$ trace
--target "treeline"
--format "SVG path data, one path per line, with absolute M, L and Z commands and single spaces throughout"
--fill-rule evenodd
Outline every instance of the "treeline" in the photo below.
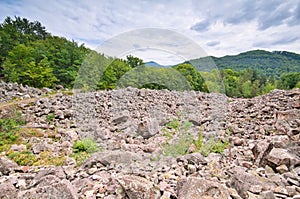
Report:
M 281 75 L 279 79 L 277 79 L 273 76 L 268 77 L 265 75 L 260 73 L 254 69 L 248 68 L 241 71 L 236 71 L 232 69 L 222 69 L 218 71 L 214 70 L 210 72 L 204 72 L 200 73 L 205 77 L 205 82 L 210 88 L 214 88 L 214 84 L 218 81 L 218 76 L 222 80 L 222 84 L 224 88 L 226 95 L 230 97 L 242 97 L 249 98 L 268 93 L 272 90 L 276 89 L 282 89 L 287 90 L 295 88 L 300 88 L 300 72 L 285 73 Z
M 79 46 L 75 41 L 69 41 L 66 39 L 61 37 L 53 36 L 42 26 L 40 22 L 31 22 L 24 18 L 16 17 L 13 19 L 8 16 L 0 26 L 0 77 L 6 81 L 15 82 L 20 83 L 39 88 L 44 87 L 54 87 L 59 84 L 69 88 L 72 87 L 78 71 L 85 57 L 91 50 L 90 50 L 82 45 Z
M 18 17 L 14 19 L 7 17 L 0 26 L 0 78 L 8 82 L 15 82 L 39 88 L 46 87 L 54 88 L 58 85 L 62 85 L 67 88 L 78 88 L 86 90 L 109 89 L 121 88 L 130 86 L 140 88 L 182 90 L 193 90 L 207 92 L 222 92 L 231 97 L 252 97 L 266 93 L 276 88 L 283 89 L 300 88 L 300 73 L 296 70 L 299 65 L 297 65 L 292 68 L 298 72 L 290 72 L 282 73 L 280 77 L 276 75 L 269 75 L 259 70 L 251 68 L 229 69 L 224 66 L 221 70 L 215 70 L 203 72 L 199 72 L 193 65 L 188 62 L 165 68 L 151 67 L 146 66 L 141 59 L 129 55 L 126 59 L 122 59 L 107 57 L 74 42 L 61 37 L 53 36 L 38 22 L 31 22 L 26 19 Z M 284 56 L 298 60 L 298 55 L 285 53 Z M 255 52 L 261 57 L 261 52 Z

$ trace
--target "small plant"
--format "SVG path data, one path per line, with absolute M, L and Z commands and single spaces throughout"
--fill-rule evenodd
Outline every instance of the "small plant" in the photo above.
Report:
M 75 142 L 73 146 L 73 152 L 75 153 L 82 152 L 93 153 L 99 151 L 99 149 L 96 142 L 90 138 L 85 138 L 79 141 L 75 141 Z
M 169 123 L 165 124 L 166 128 L 163 129 L 164 135 L 167 139 L 167 143 L 163 145 L 163 154 L 167 156 L 172 156 L 174 157 L 187 154 L 189 148 L 193 141 L 193 137 L 190 133 L 186 132 L 191 128 L 192 124 L 192 123 L 187 121 L 183 122 L 181 121 L 181 117 L 179 114 L 178 119 L 172 119 Z M 176 133 L 178 137 L 173 138 Z
M 173 144 L 165 144 L 163 151 L 163 154 L 167 156 L 171 156 L 175 157 L 187 154 L 188 152 L 188 150 L 193 141 L 193 137 L 191 134 L 188 133 L 180 135 L 179 139 Z
M 89 138 L 84 138 L 84 139 L 77 141 L 76 140 L 73 146 L 73 152 L 72 157 L 74 157 L 76 161 L 78 166 L 82 164 L 85 160 L 91 156 L 91 154 L 101 150 L 97 147 L 97 144 L 93 139 Z
M 170 129 L 177 130 L 178 130 L 178 129 L 180 126 L 180 121 L 177 119 L 172 119 L 168 124 L 167 122 L 166 127 Z
M 74 93 L 70 90 L 66 90 L 62 92 L 64 96 L 65 95 L 73 95 Z
M 5 118 L 0 118 L 0 151 L 3 151 L 10 147 L 8 146 L 11 144 L 17 143 L 19 139 L 19 134 L 20 126 L 24 125 L 26 123 L 22 116 L 20 112 L 16 112 L 16 110 L 13 110 L 11 114 Z
M 93 154 L 90 154 L 86 152 L 80 152 L 78 153 L 74 153 L 70 156 L 74 158 L 77 164 L 77 166 L 83 165 L 81 164 Z
M 46 116 L 46 120 L 48 123 L 52 125 L 55 118 L 55 114 L 53 113 L 51 113 Z
M 9 158 L 18 164 L 18 165 L 23 166 L 31 166 L 37 161 L 37 157 L 29 151 L 22 151 L 20 152 L 13 152 L 9 154 L 8 153 L 8 158 Z
M 193 142 L 196 147 L 196 151 L 197 151 L 202 154 L 202 155 L 207 156 L 211 153 L 221 153 L 229 146 L 229 142 L 223 142 L 219 139 L 215 139 L 211 138 L 207 141 L 205 143 L 204 140 L 202 133 L 201 132 L 198 136 L 197 140 L 193 140 L 195 141 Z
M 38 161 L 33 164 L 34 166 L 45 165 L 49 165 L 62 166 L 64 163 L 66 158 L 67 157 L 63 155 L 55 156 L 52 155 L 51 152 L 47 151 L 44 151 L 40 153 L 39 156 Z

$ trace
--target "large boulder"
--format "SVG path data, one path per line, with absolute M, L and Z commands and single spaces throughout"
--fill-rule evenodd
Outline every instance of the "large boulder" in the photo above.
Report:
M 268 155 L 265 160 L 267 164 L 273 168 L 273 169 L 281 165 L 285 165 L 290 169 L 300 165 L 300 158 L 295 155 L 291 153 L 286 149 L 279 148 L 275 148 L 271 150 L 271 151 Z
M 202 178 L 192 177 L 190 177 L 186 179 L 181 179 L 177 184 L 178 199 L 195 199 L 204 198 L 208 199 L 219 198 L 230 198 L 230 195 L 226 187 L 216 182 Z
M 5 199 L 16 198 L 17 196 L 17 191 L 14 185 L 10 182 L 3 182 L 5 183 L 1 183 L 0 188 L 0 197 L 1 199 Z
M 274 189 L 276 185 L 266 178 L 250 173 L 246 172 L 246 168 L 245 168 L 237 166 L 231 170 L 232 174 L 230 181 L 230 186 L 235 189 L 242 198 L 248 198 L 248 191 L 257 194 L 261 193 L 263 191 L 272 190 Z
M 138 176 L 128 175 L 122 175 L 117 178 L 117 180 L 122 187 L 129 199 L 153 199 L 160 198 L 160 194 L 159 189 L 155 188 L 152 182 L 144 178 Z
M 17 163 L 14 162 L 5 157 L 0 157 L 0 172 L 5 175 L 7 175 L 12 172 L 16 170 L 19 170 L 20 169 Z
M 86 170 L 84 169 L 90 168 L 97 164 L 98 163 L 102 164 L 103 166 L 107 166 L 111 164 L 122 164 L 126 165 L 139 160 L 142 160 L 142 157 L 139 155 L 134 153 L 122 151 L 105 151 L 107 152 L 102 152 L 96 153 L 88 159 L 82 164 L 81 169 Z
M 38 187 L 23 191 L 22 191 L 18 193 L 18 198 L 28 199 L 35 198 L 44 198 L 55 199 L 59 198 L 70 199 L 76 199 L 78 198 L 77 191 L 71 184 L 69 181 L 64 179 L 65 180 L 59 181 L 61 182 L 51 184 L 51 181 L 47 182 L 44 182 L 45 186 Z

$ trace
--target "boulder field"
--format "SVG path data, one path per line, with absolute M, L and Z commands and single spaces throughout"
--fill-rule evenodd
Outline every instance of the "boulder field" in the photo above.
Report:
M 92 199 L 96 198 L 115 199 L 130 198 L 160 199 L 175 198 L 183 199 L 214 198 L 230 198 L 234 199 L 247 198 L 273 199 L 278 198 L 300 199 L 300 89 L 286 91 L 274 90 L 267 94 L 249 99 L 229 98 L 222 94 L 187 91 L 181 92 L 177 91 L 140 89 L 130 88 L 116 90 L 81 93 L 60 90 L 55 92 L 45 89 L 41 90 L 20 85 L 0 82 L 0 118 L 6 118 L 14 108 L 20 111 L 27 122 L 21 129 L 35 129 L 40 135 L 33 135 L 20 143 L 11 145 L 9 151 L 19 152 L 26 150 L 37 156 L 46 151 L 49 157 L 64 156 L 64 162 L 59 166 L 39 164 L 34 166 L 20 165 L 9 158 L 5 151 L 0 154 L 0 198 L 81 198 Z M 92 138 L 101 150 L 93 154 L 78 166 L 72 155 L 74 142 L 86 137 Z M 223 150 L 204 150 L 205 146 L 217 142 L 227 146 Z M 184 153 L 174 153 L 186 144 L 188 145 Z M 202 146 L 198 145 L 200 137 Z

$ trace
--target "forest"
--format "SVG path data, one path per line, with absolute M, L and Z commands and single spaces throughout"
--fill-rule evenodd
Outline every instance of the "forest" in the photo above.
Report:
M 8 82 L 14 82 L 38 88 L 48 87 L 55 88 L 59 85 L 69 89 L 74 88 L 81 88 L 93 90 L 102 89 L 112 89 L 129 86 L 141 88 L 180 90 L 193 90 L 207 92 L 218 92 L 222 90 L 227 96 L 248 98 L 267 93 L 274 89 L 287 89 L 300 88 L 300 55 L 291 52 L 279 51 L 271 52 L 260 50 L 250 51 L 234 56 L 200 58 L 196 60 L 192 60 L 170 67 L 147 67 L 142 59 L 129 55 L 124 59 L 109 57 L 81 45 L 74 40 L 70 41 L 62 37 L 54 36 L 38 21 L 31 22 L 25 18 L 17 17 L 7 17 L 0 26 L 0 80 Z M 208 59 L 212 59 L 218 68 L 211 70 L 205 70 Z

